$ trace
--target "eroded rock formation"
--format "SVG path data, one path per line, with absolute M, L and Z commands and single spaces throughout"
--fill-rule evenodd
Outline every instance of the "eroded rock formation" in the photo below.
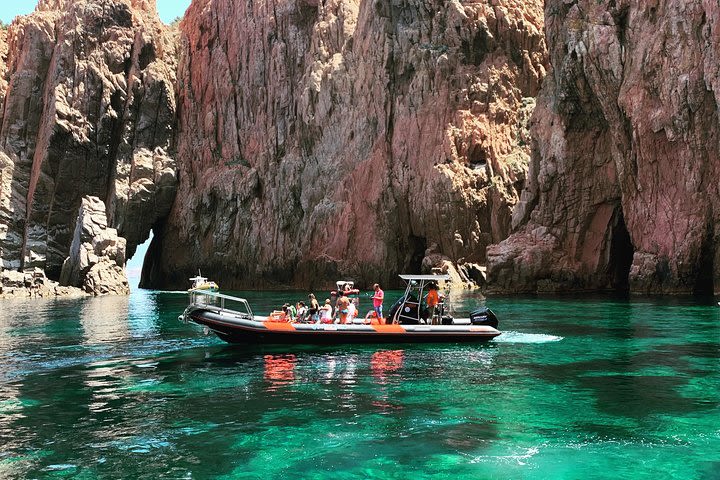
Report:
M 126 240 L 118 235 L 116 229 L 108 227 L 105 205 L 99 198 L 88 196 L 83 198 L 78 214 L 73 240 L 70 249 L 70 254 L 63 264 L 60 281 L 64 285 L 82 288 L 86 292 L 94 295 L 115 294 L 129 294 L 129 283 L 124 269 L 126 258 Z
M 546 291 L 617 288 L 639 292 L 706 293 L 720 287 L 720 252 L 715 247 L 719 239 L 720 200 L 718 186 L 720 78 L 720 5 L 703 0 L 662 0 L 649 2 L 578 0 L 548 0 L 545 7 L 547 41 L 553 68 L 539 96 L 532 127 L 536 146 L 526 190 L 513 220 L 518 231 L 505 241 L 488 249 L 489 279 L 497 288 L 514 291 Z
M 176 185 L 176 175 L 173 154 L 175 107 L 176 36 L 159 21 L 153 0 L 40 0 L 36 13 L 15 20 L 7 32 L 7 65 L 0 65 L 0 98 L 4 98 L 0 122 L 0 265 L 6 269 L 45 268 L 49 277 L 57 279 L 63 262 L 69 253 L 81 198 L 87 194 L 104 200 L 109 223 L 127 240 L 128 255 L 132 255 L 136 246 L 148 237 L 151 227 L 170 210 Z M 0 54 L 5 47 L 0 37 Z
M 194 0 L 182 23 L 182 50 L 178 73 L 180 182 L 177 199 L 167 222 L 158 228 L 143 271 L 143 286 L 185 286 L 187 277 L 201 267 L 225 287 L 257 287 L 268 282 L 301 285 L 332 281 L 336 275 L 351 275 L 359 282 L 390 281 L 398 271 L 419 272 L 427 247 L 456 263 L 484 262 L 486 245 L 502 240 L 509 234 L 512 208 L 525 179 L 530 143 L 526 128 L 544 72 L 545 56 L 541 2 L 506 1 L 462 3 L 458 1 L 284 0 Z
M 13 270 L 4 270 L 0 271 L 0 299 L 14 299 L 67 297 L 84 297 L 88 295 L 82 289 L 68 286 L 61 286 L 58 282 L 48 279 L 42 269 L 36 268 L 20 272 Z

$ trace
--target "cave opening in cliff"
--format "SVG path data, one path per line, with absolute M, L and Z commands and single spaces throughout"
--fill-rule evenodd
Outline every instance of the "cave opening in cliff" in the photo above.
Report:
M 468 160 L 471 168 L 476 169 L 486 168 L 487 162 L 487 158 L 484 150 L 481 145 L 475 144 L 471 149 L 468 156 Z
M 611 287 L 618 292 L 629 292 L 629 275 L 632 263 L 634 252 L 634 248 L 622 212 L 619 208 L 615 215 L 611 233 L 610 253 L 609 260 L 609 271 Z
M 410 255 L 407 264 L 407 273 L 421 273 L 422 264 L 427 248 L 427 239 L 424 237 L 418 237 L 411 234 L 408 239 L 408 244 Z M 405 273 L 404 271 L 399 273 Z
M 126 274 L 130 285 L 133 290 L 138 288 L 142 272 L 144 260 L 148 249 L 149 248 L 153 238 L 153 232 L 151 231 L 147 240 L 140 245 L 138 245 L 132 257 L 127 260 L 125 267 Z
M 698 259 L 694 289 L 692 294 L 706 296 L 714 294 L 714 268 L 715 248 L 713 238 L 713 228 L 709 226 L 705 237 L 701 246 L 700 255 Z

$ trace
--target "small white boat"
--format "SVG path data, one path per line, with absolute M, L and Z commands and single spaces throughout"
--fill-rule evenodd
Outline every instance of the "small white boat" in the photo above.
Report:
M 360 291 L 354 285 L 354 281 L 346 280 L 340 280 L 336 282 L 336 289 L 331 291 L 330 294 L 332 296 L 337 296 L 341 294 L 345 294 L 347 296 L 355 296 L 359 295 Z
M 209 281 L 207 277 L 203 277 L 199 271 L 198 275 L 189 279 L 192 283 L 191 284 L 191 288 L 188 290 L 189 292 L 198 290 L 214 292 L 218 291 L 219 287 L 217 283 L 213 281 Z

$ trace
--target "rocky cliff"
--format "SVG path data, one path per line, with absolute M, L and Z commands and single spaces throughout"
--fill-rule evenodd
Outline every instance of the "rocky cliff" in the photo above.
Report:
M 44 268 L 50 278 L 58 279 L 64 261 L 69 254 L 81 197 L 88 195 L 99 197 L 106 205 L 107 222 L 127 240 L 128 255 L 132 256 L 137 245 L 147 238 L 153 225 L 167 215 L 174 197 L 176 182 L 174 152 L 176 47 L 178 38 L 159 21 L 153 0 L 41 0 L 35 13 L 15 20 L 7 31 L 7 40 L 0 36 L 0 53 L 4 58 L 0 65 L 0 97 L 3 101 L 0 113 L 0 263 L 3 269 Z
M 225 288 L 257 286 L 269 283 L 306 286 L 348 275 L 360 282 L 387 281 L 400 271 L 416 272 L 429 255 L 457 263 L 484 262 L 486 246 L 509 235 L 512 210 L 525 180 L 530 149 L 526 128 L 545 69 L 542 2 L 503 0 L 493 2 L 330 0 L 194 0 L 181 25 L 182 34 L 178 84 L 178 152 L 180 175 L 179 193 L 167 221 L 158 226 L 143 272 L 143 286 L 185 286 L 187 277 L 201 267 Z
M 545 7 L 546 34 L 552 67 L 539 97 L 532 127 L 535 149 L 527 186 L 513 220 L 518 232 L 488 250 L 489 278 L 500 289 L 514 291 L 546 291 L 591 289 L 629 289 L 634 292 L 708 293 L 720 286 L 719 226 L 720 204 L 718 185 L 720 78 L 720 8 L 716 2 L 697 0 L 658 0 L 638 3 L 627 0 L 548 0 Z

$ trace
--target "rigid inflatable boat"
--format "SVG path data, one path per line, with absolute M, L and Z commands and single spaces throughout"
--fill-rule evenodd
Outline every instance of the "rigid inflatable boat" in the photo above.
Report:
M 203 326 L 228 343 L 261 344 L 318 344 L 375 343 L 428 343 L 445 342 L 458 343 L 485 342 L 501 334 L 497 329 L 497 319 L 491 310 L 484 308 L 473 312 L 469 318 L 456 319 L 444 313 L 443 307 L 433 309 L 433 316 L 423 304 L 423 291 L 434 282 L 450 280 L 446 275 L 400 275 L 407 283 L 405 294 L 394 304 L 387 319 L 373 320 L 358 318 L 351 324 L 296 323 L 276 315 L 262 316 L 254 315 L 246 299 L 206 291 L 194 290 L 190 292 L 190 304 L 179 318 Z

